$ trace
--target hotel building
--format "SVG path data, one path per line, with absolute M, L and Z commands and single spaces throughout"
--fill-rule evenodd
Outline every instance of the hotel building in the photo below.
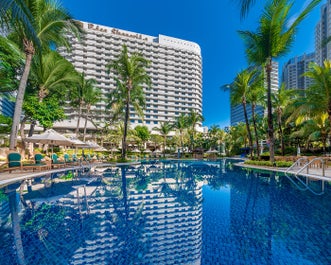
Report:
M 231 126 L 234 126 L 241 122 L 245 122 L 245 120 L 243 108 L 241 104 L 237 105 L 232 105 L 231 103 L 230 114 L 230 122 Z M 279 66 L 278 62 L 274 62 L 272 63 L 271 82 L 271 90 L 272 92 L 276 92 L 278 91 L 279 83 L 279 77 L 278 72 Z M 261 116 L 259 117 L 263 117 L 266 113 L 266 109 L 263 106 L 257 105 L 255 110 L 255 114 Z M 246 110 L 247 108 L 248 119 L 251 119 L 252 117 L 251 105 L 247 103 Z
M 309 54 L 305 54 L 301 56 L 295 57 L 289 60 L 283 67 L 282 79 L 284 84 L 285 84 L 286 89 L 301 89 L 303 90 L 307 88 L 311 85 L 311 79 L 305 76 L 303 74 L 309 70 L 309 65 L 311 62 L 315 62 L 315 53 L 311 53 Z
M 331 41 L 326 44 L 322 43 L 325 41 L 331 36 L 331 25 L 330 21 L 331 17 L 331 1 L 329 0 L 325 4 L 321 6 L 320 20 L 317 24 L 315 28 L 315 59 L 317 64 L 322 65 L 323 61 L 327 59 L 331 61 Z
M 149 89 L 145 88 L 146 107 L 144 111 L 144 117 L 142 120 L 132 108 L 130 110 L 130 124 L 133 128 L 137 125 L 145 125 L 151 130 L 155 127 L 159 126 L 160 122 L 169 121 L 174 121 L 179 115 L 189 113 L 191 109 L 202 115 L 202 64 L 201 51 L 198 44 L 188 41 L 162 35 L 156 37 L 114 28 L 84 22 L 80 22 L 86 33 L 80 42 L 75 37 L 71 37 L 72 51 L 69 53 L 61 48 L 60 53 L 73 63 L 77 71 L 85 73 L 87 78 L 94 78 L 97 82 L 97 86 L 102 90 L 103 100 L 95 105 L 92 109 L 93 119 L 95 123 L 102 124 L 109 119 L 109 115 L 110 111 L 107 107 L 107 95 L 113 91 L 117 86 L 112 73 L 108 73 L 107 64 L 116 59 L 122 49 L 123 43 L 127 46 L 130 53 L 135 52 L 141 53 L 144 58 L 148 59 L 151 63 L 147 71 L 151 78 L 152 84 Z M 78 116 L 78 112 L 67 106 L 66 110 L 67 120 L 63 123 L 65 128 L 69 124 L 76 124 L 75 120 Z M 57 122 L 56 127 L 62 127 Z

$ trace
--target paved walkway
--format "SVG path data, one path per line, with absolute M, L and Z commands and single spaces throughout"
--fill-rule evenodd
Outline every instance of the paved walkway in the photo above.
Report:
M 323 173 L 323 169 L 321 168 L 308 168 L 308 173 L 306 168 L 298 174 L 301 176 L 304 176 L 316 179 L 331 181 L 331 168 L 326 168 L 324 171 L 324 176 Z M 260 169 L 277 172 L 286 173 L 286 172 L 288 168 L 267 167 L 265 166 L 247 165 L 242 162 L 234 165 L 238 166 L 248 168 Z M 292 174 L 296 174 L 300 169 L 299 167 L 295 167 L 297 168 L 292 168 L 294 169 L 288 172 L 288 173 Z
M 0 175 L 0 188 L 4 186 L 6 186 L 13 183 L 27 179 L 44 176 L 55 173 L 61 173 L 72 170 L 78 170 L 91 167 L 94 165 L 83 165 L 81 166 L 76 166 L 61 168 L 53 169 L 49 170 L 37 171 L 31 172 L 33 171 L 14 171 L 10 173 L 8 172 L 1 172 Z

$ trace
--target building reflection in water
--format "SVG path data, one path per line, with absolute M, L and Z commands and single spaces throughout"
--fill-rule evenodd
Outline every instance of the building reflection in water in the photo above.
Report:
M 8 243 L 8 247 L 1 249 L 8 254 L 0 253 L 0 258 L 14 256 L 18 264 L 86 264 L 201 264 L 202 234 L 202 201 L 203 171 L 189 164 L 157 163 L 155 164 L 145 164 L 134 167 L 107 168 L 101 173 L 102 177 L 98 177 L 75 180 L 56 178 L 44 178 L 36 179 L 28 185 L 23 183 L 21 196 L 16 196 L 23 208 L 20 212 L 21 220 L 21 238 L 25 261 L 21 262 L 16 258 L 19 251 L 13 254 L 13 244 Z M 8 220 L 9 212 L 8 201 L 2 200 L 1 209 L 2 220 Z M 6 231 L 3 235 L 8 235 L 8 223 L 1 223 L 1 230 Z M 8 236 L 8 242 L 13 242 L 13 236 Z

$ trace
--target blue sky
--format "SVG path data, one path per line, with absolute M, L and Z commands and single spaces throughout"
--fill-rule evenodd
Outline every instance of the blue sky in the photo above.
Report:
M 247 66 L 243 43 L 236 30 L 256 30 L 258 19 L 261 13 L 263 0 L 259 0 L 247 18 L 241 20 L 239 14 L 238 0 L 119 0 L 62 0 L 63 5 L 68 9 L 75 19 L 94 23 L 154 36 L 161 34 L 191 41 L 198 43 L 201 47 L 203 60 L 203 115 L 205 119 L 204 126 L 218 125 L 222 128 L 230 124 L 230 113 L 229 94 L 219 89 L 222 85 L 232 82 L 236 74 Z M 279 60 L 280 66 L 290 58 L 314 51 L 314 28 L 319 19 L 320 9 L 316 8 L 308 18 L 301 24 L 294 44 L 290 53 Z M 294 14 L 303 8 L 305 1 L 297 0 L 293 8 Z

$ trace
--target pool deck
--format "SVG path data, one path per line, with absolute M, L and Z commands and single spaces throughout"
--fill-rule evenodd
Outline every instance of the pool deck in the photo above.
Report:
M 1 172 L 0 175 L 0 188 L 16 182 L 37 177 L 45 176 L 56 173 L 62 173 L 68 171 L 85 169 L 93 167 L 93 164 L 89 165 L 69 166 L 62 168 L 52 169 L 48 170 L 34 171 L 30 171 L 26 170 L 26 171 L 17 170 L 10 173 L 8 172 Z
M 324 177 L 322 168 L 309 168 L 307 173 L 306 169 L 299 174 L 301 176 L 309 177 L 310 178 L 322 180 L 331 181 L 331 168 L 325 168 Z M 240 162 L 235 164 L 237 166 L 247 168 L 257 169 L 269 171 L 278 172 L 283 173 L 296 174 L 299 169 L 300 168 L 295 168 L 295 169 L 288 172 L 287 173 L 287 168 L 268 167 L 264 166 L 248 165 L 243 162 Z

